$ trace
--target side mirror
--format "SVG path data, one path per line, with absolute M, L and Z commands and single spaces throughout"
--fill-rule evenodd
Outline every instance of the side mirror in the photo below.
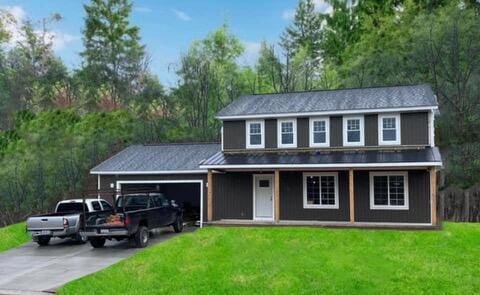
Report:
M 170 200 L 171 206 L 175 207 L 179 207 L 178 206 L 175 200 Z

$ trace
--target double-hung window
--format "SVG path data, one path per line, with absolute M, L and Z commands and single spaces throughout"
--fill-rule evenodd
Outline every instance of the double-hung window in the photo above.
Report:
M 303 202 L 304 208 L 321 209 L 339 209 L 338 190 L 338 173 L 329 173 L 303 173 Z
M 262 120 L 260 121 L 246 121 L 246 149 L 264 148 L 264 121 Z
M 297 140 L 296 136 L 297 132 L 296 119 L 280 119 L 279 118 L 277 127 L 278 135 L 277 133 L 278 147 L 281 148 L 293 148 L 297 147 Z
M 329 118 L 327 117 L 325 118 L 310 118 L 310 136 L 309 134 L 310 142 L 310 147 L 328 147 L 329 145 Z
M 408 172 L 370 172 L 370 209 L 379 209 L 402 210 L 409 210 L 408 189 Z
M 343 146 L 364 146 L 364 116 L 344 116 L 343 119 Z
M 379 145 L 400 145 L 400 114 L 391 114 L 389 115 L 378 115 L 378 137 Z

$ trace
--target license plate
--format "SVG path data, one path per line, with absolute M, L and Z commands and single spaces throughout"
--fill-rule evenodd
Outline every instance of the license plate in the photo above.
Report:
M 51 235 L 52 232 L 49 230 L 43 230 L 39 232 L 39 235 Z
M 109 229 L 102 229 L 101 228 L 100 233 L 104 234 L 102 233 L 109 233 Z

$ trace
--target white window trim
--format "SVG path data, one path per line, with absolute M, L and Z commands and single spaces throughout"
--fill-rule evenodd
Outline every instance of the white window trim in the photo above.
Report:
M 379 171 L 375 172 L 370 172 L 369 178 L 370 202 L 370 210 L 409 210 L 409 195 L 408 172 L 404 171 Z M 376 176 L 404 176 L 404 191 L 405 201 L 403 206 L 389 205 L 374 205 L 374 186 L 373 177 Z M 390 200 L 390 192 L 388 189 L 388 200 Z
M 343 119 L 343 146 L 364 146 L 364 139 L 365 135 L 364 124 L 364 116 L 362 115 L 360 116 L 344 116 Z M 360 122 L 360 142 L 348 142 L 347 120 L 351 120 L 352 119 L 358 119 Z
M 398 114 L 379 114 L 378 117 L 378 141 L 379 145 L 400 145 L 401 143 L 401 118 L 400 114 L 396 113 Z M 395 128 L 396 136 L 396 140 L 394 141 L 387 141 L 383 140 L 383 119 L 385 118 L 395 118 L 396 130 Z
M 296 148 L 297 146 L 297 122 L 296 118 L 291 118 L 289 119 L 281 119 L 277 120 L 277 147 L 280 148 Z M 293 128 L 293 143 L 291 144 L 282 144 L 282 136 L 281 123 L 292 122 Z
M 249 149 L 263 149 L 265 146 L 265 135 L 264 120 L 247 120 L 246 122 L 245 120 L 246 132 L 246 148 Z M 250 142 L 250 124 L 252 124 L 253 123 L 259 123 L 261 127 L 261 144 L 259 145 L 251 145 Z
M 309 125 L 310 129 L 309 134 L 309 146 L 312 147 L 329 147 L 330 145 L 330 122 L 329 117 L 312 117 L 311 116 Z M 314 130 L 313 126 L 315 121 L 325 121 L 326 140 L 325 143 L 315 143 L 314 140 Z
M 303 208 L 306 209 L 338 209 L 339 207 L 339 197 L 338 176 L 338 172 L 316 172 L 314 173 L 303 173 Z M 307 177 L 309 176 L 333 176 L 334 178 L 335 201 L 335 205 L 324 205 L 320 204 L 316 205 L 307 203 Z

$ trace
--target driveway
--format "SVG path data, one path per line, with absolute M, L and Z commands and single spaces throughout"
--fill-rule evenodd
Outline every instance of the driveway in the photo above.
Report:
M 82 245 L 78 245 L 69 240 L 53 239 L 49 246 L 39 247 L 36 243 L 30 242 L 21 247 L 0 253 L 0 294 L 40 294 L 44 292 L 53 293 L 58 288 L 68 282 L 105 268 L 130 256 L 142 249 L 131 248 L 126 241 L 107 241 L 105 248 L 93 249 L 89 243 Z M 150 246 L 179 235 L 169 228 L 156 230 L 150 240 Z M 186 227 L 185 232 L 195 231 L 195 227 Z

